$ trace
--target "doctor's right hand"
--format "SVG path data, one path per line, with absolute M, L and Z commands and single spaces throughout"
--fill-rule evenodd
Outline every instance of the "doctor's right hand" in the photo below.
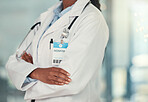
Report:
M 70 74 L 68 72 L 61 68 L 51 67 L 49 68 L 38 68 L 33 71 L 29 76 L 30 77 L 33 79 L 36 79 L 48 84 L 56 85 L 60 85 L 69 84 L 71 81 L 70 77 L 69 79 Z
M 27 52 L 23 52 L 22 57 L 21 55 L 21 59 L 22 59 L 27 62 L 33 64 L 33 59 L 31 55 L 32 54 L 27 54 Z

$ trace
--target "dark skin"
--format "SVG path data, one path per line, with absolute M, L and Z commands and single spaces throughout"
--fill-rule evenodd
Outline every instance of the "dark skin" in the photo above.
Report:
M 77 0 L 62 0 L 63 2 L 63 10 L 68 7 L 73 5 Z
M 71 81 L 70 77 L 69 79 L 70 74 L 68 72 L 61 68 L 51 67 L 47 68 L 39 68 L 35 69 L 32 73 L 30 73 L 29 77 L 33 78 L 31 79 L 36 79 L 48 84 L 56 85 L 60 85 L 69 84 Z M 22 56 L 21 58 L 27 62 L 33 64 L 33 59 L 31 55 L 26 53 L 26 51 Z
M 61 68 L 51 67 L 47 68 L 39 68 L 35 69 L 32 73 L 30 73 L 29 77 L 33 79 L 36 79 L 48 84 L 55 85 L 60 85 L 69 84 L 71 81 L 70 77 L 69 79 L 70 74 L 68 72 Z M 25 52 L 22 56 L 21 58 L 27 62 L 33 64 L 33 59 L 31 55 L 32 54 L 28 54 Z M 63 10 L 68 7 L 74 4 L 77 0 L 63 0 L 63 6 L 62 10 Z

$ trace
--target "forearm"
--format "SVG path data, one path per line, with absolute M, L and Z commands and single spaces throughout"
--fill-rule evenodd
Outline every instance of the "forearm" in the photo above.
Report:
M 68 83 L 71 82 L 71 79 L 69 78 L 70 74 L 66 71 L 61 68 L 51 67 L 47 68 L 38 68 L 34 70 L 34 71 L 29 74 L 29 76 L 30 78 L 39 80 L 47 84 L 58 85 L 70 84 Z
M 29 74 L 28 77 L 30 77 L 30 78 L 39 80 L 39 75 L 37 73 L 40 69 L 41 68 L 37 68 Z
M 20 90 L 24 91 L 25 89 L 22 88 L 22 86 L 26 78 L 31 72 L 37 68 L 38 67 L 34 65 L 26 62 L 22 60 L 18 61 L 15 56 L 15 54 L 11 56 L 10 57 L 6 65 L 6 68 L 8 72 L 8 74 L 10 78 L 18 90 Z

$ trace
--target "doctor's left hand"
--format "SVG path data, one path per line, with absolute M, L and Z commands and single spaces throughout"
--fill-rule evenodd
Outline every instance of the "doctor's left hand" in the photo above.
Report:
M 33 64 L 33 59 L 31 55 L 32 54 L 27 54 L 25 51 L 24 53 L 21 57 L 21 59 L 22 59 L 29 63 Z

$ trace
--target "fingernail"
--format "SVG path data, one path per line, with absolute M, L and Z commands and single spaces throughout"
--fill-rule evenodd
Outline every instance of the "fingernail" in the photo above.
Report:
M 59 83 L 62 85 L 64 85 L 64 83 Z
M 69 84 L 69 82 L 65 81 L 66 84 Z
M 71 74 L 67 73 L 68 76 L 71 76 L 69 75 Z
M 71 79 L 68 79 L 69 82 L 71 82 Z

